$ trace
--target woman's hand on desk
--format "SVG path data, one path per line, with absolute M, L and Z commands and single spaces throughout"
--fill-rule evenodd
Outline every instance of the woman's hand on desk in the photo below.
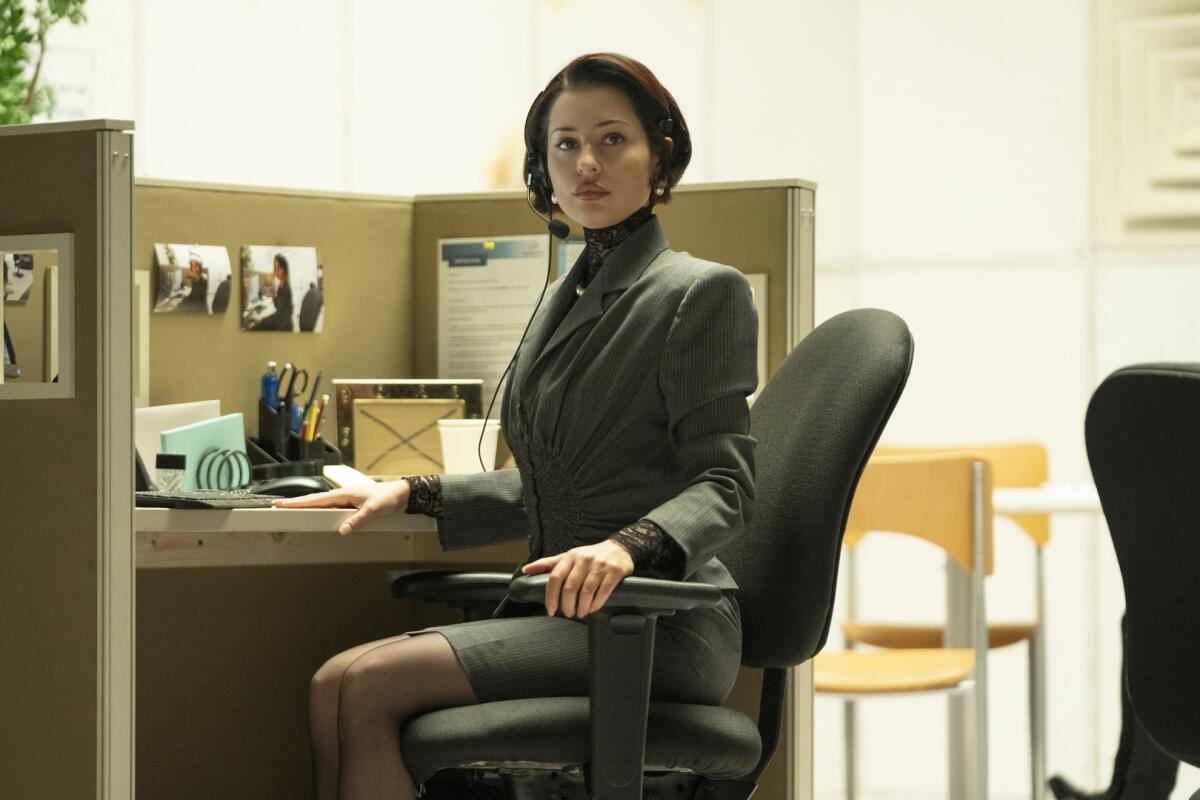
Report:
M 546 589 L 545 606 L 548 614 L 552 616 L 561 608 L 564 616 L 582 618 L 602 608 L 619 582 L 634 571 L 633 561 L 628 551 L 616 542 L 605 540 L 596 544 L 574 548 L 563 553 L 536 560 L 523 567 L 524 574 L 531 575 L 550 573 Z
M 358 511 L 346 519 L 339 528 L 340 535 L 351 534 L 370 519 L 392 513 L 407 506 L 410 487 L 408 481 L 402 479 L 396 481 L 340 488 L 332 491 L 312 494 L 294 498 L 277 500 L 274 507 L 292 509 L 315 508 L 354 508 Z

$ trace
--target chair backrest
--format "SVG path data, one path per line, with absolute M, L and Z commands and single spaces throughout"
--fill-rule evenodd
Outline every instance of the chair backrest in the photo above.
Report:
M 984 572 L 991 575 L 993 569 L 992 510 L 992 469 L 990 460 L 983 452 L 947 452 L 912 455 L 880 456 L 877 451 L 870 459 L 855 492 L 846 526 L 846 540 L 860 541 L 865 534 L 872 531 L 907 534 L 926 541 L 944 550 L 947 556 L 968 572 L 974 569 L 973 544 L 973 527 L 975 495 L 975 463 L 983 463 L 983 518 Z
M 1048 481 L 1048 457 L 1046 447 L 1038 442 L 1006 442 L 1002 443 L 969 443 L 954 445 L 922 445 L 918 446 L 881 444 L 874 451 L 875 456 L 911 455 L 957 451 L 981 452 L 990 459 L 993 485 L 997 488 L 1038 488 Z M 1038 547 L 1043 546 L 1049 542 L 1049 513 L 1009 514 L 1008 518 L 1019 526 Z M 851 547 L 857 543 L 852 536 L 852 531 L 848 530 L 846 536 L 846 546 Z
M 229 304 L 231 291 L 231 279 L 227 277 L 218 286 L 214 294 L 212 302 L 212 313 L 217 314 L 224 313 L 227 309 Z
M 1118 560 L 1126 594 L 1125 653 L 1128 688 L 1137 716 L 1161 748 L 1194 765 L 1200 765 L 1200 472 L 1200 364 L 1148 364 L 1124 368 L 1107 377 L 1096 390 L 1088 407 L 1085 430 L 1089 461 Z
M 745 533 L 719 554 L 738 583 L 743 632 L 743 663 L 755 667 L 787 667 L 803 662 L 818 652 L 828 636 L 843 531 L 855 486 L 867 460 L 903 390 L 911 365 L 914 345 L 906 324 L 892 313 L 870 308 L 841 313 L 818 326 L 794 348 L 761 392 L 751 411 L 751 432 L 756 440 L 755 511 Z
M 299 318 L 299 327 L 301 332 L 312 332 L 315 328 L 317 320 L 323 304 L 323 290 L 313 287 L 306 292 L 302 300 Z

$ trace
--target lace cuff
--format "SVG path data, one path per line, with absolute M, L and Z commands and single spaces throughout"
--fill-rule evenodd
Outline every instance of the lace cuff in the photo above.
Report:
M 410 484 L 410 494 L 405 512 L 411 514 L 422 514 L 433 517 L 441 518 L 443 509 L 440 476 L 436 475 L 411 476 L 404 479 Z
M 676 541 L 654 522 L 644 519 L 623 528 L 608 538 L 628 550 L 634 563 L 635 571 L 652 570 L 669 578 L 678 579 L 686 559 L 686 555 Z

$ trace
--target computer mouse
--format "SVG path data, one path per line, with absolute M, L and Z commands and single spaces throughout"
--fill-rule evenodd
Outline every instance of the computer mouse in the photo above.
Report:
M 316 476 L 287 476 L 253 483 L 249 488 L 253 493 L 273 495 L 281 497 L 295 497 L 329 490 L 329 485 L 323 478 Z

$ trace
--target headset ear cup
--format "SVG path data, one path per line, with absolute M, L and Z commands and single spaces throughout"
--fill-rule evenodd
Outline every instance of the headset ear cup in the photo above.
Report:
M 551 200 L 553 190 L 543 161 L 538 154 L 532 152 L 527 155 L 526 162 L 527 185 L 543 202 L 548 210 L 554 206 Z
M 538 170 L 537 174 L 541 189 L 543 199 L 546 201 L 548 207 L 552 208 L 554 204 L 551 200 L 553 193 L 553 188 L 549 179 L 548 172 L 544 159 L 538 157 Z

